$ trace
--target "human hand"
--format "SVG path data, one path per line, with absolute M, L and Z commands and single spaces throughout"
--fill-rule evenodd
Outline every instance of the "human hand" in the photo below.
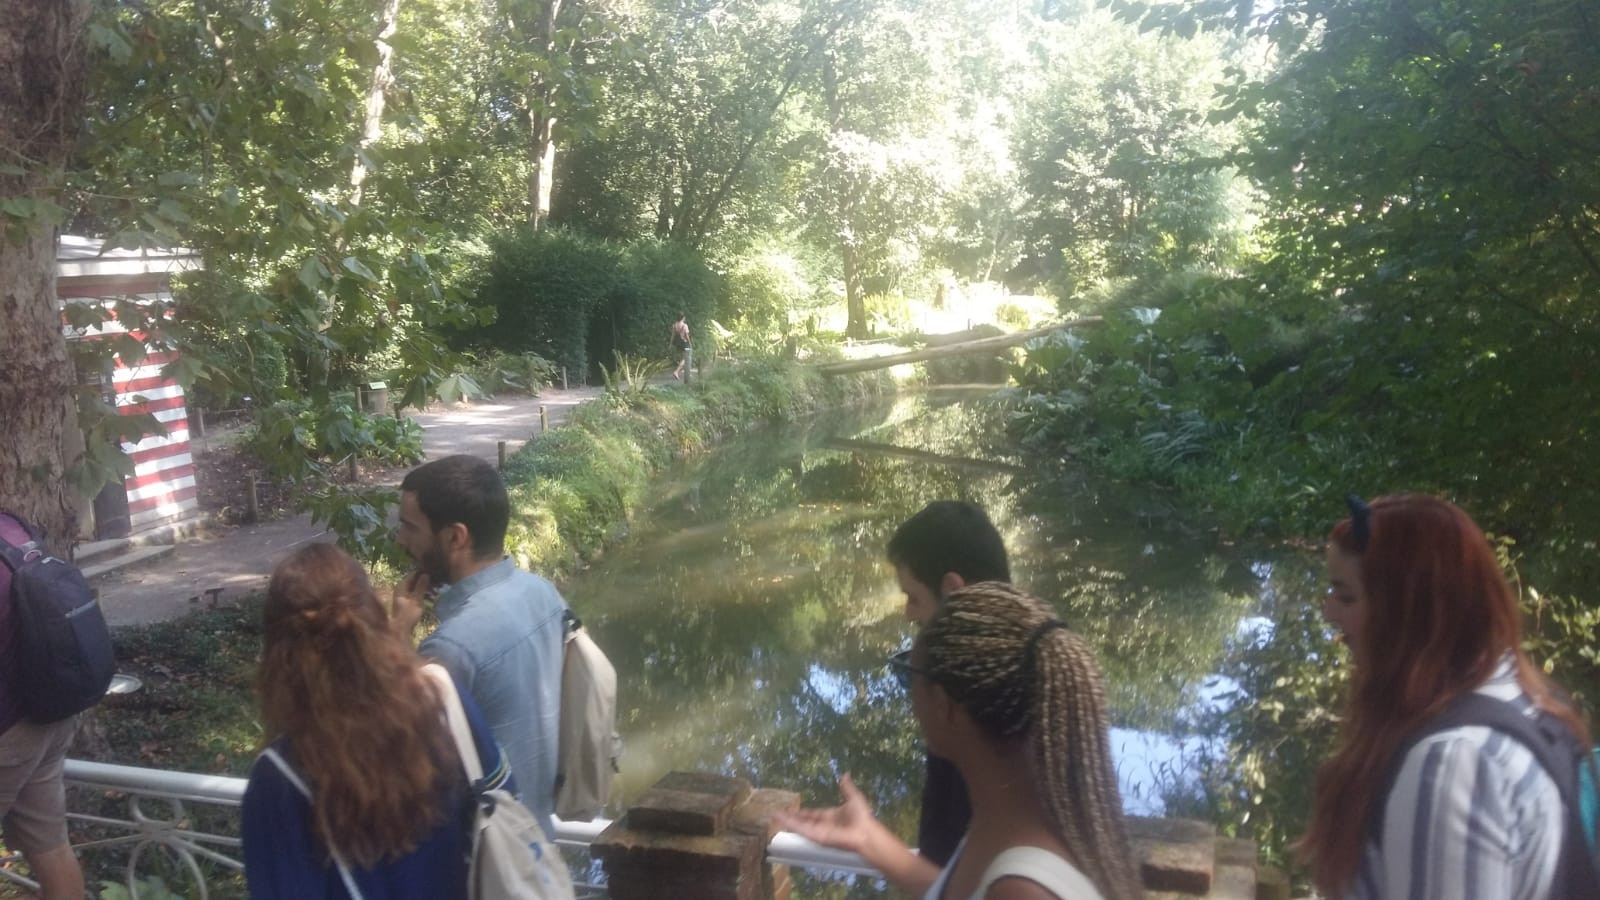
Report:
M 875 818 L 872 809 L 864 795 L 854 784 L 850 776 L 846 773 L 838 780 L 842 802 L 839 806 L 823 809 L 805 809 L 779 813 L 775 818 L 780 827 L 822 845 L 852 852 L 865 856 L 868 846 L 883 827 Z
M 413 571 L 394 587 L 389 611 L 391 621 L 403 634 L 410 635 L 421 617 L 423 600 L 432 589 L 431 579 L 425 572 Z

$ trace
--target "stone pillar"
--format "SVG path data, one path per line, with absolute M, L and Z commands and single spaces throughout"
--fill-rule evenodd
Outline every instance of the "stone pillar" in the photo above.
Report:
M 745 779 L 674 771 L 643 793 L 589 848 L 606 870 L 609 892 L 613 900 L 652 900 L 663 897 L 694 897 L 709 900 L 788 900 L 791 886 L 788 868 L 766 864 L 765 851 L 776 828 L 771 822 L 775 812 L 799 808 L 800 796 L 790 791 L 755 789 Z

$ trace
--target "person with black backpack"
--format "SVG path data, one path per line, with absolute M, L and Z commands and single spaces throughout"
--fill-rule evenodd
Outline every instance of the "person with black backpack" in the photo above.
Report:
M 92 703 L 71 710 L 73 698 L 43 697 L 37 685 L 37 661 L 28 659 L 30 652 L 40 650 L 37 626 L 49 628 L 50 611 L 29 605 L 64 600 L 66 605 L 81 609 L 88 586 L 75 587 L 83 581 L 77 570 L 51 556 L 20 519 L 0 512 L 0 813 L 6 846 L 22 852 L 45 900 L 81 900 L 85 890 L 84 876 L 68 839 L 62 764 L 78 723 L 76 713 Z M 73 596 L 47 597 L 31 589 L 50 585 L 59 574 Z M 97 667 L 110 665 L 109 637 L 102 650 L 105 660 L 93 660 Z M 91 615 L 104 627 L 97 605 Z
M 1576 708 L 1523 650 L 1518 602 L 1482 532 L 1460 508 L 1435 497 L 1400 493 L 1367 503 L 1349 497 L 1350 516 L 1332 528 L 1327 551 L 1331 587 L 1322 611 L 1349 648 L 1354 664 L 1338 747 L 1317 773 L 1311 823 L 1299 847 L 1323 896 L 1366 898 L 1590 898 L 1600 896 L 1592 836 L 1583 818 L 1584 771 L 1592 765 L 1591 740 Z

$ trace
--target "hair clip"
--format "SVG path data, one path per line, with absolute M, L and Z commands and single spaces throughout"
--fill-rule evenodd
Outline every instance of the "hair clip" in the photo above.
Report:
M 1350 512 L 1351 529 L 1349 534 L 1357 552 L 1364 552 L 1367 548 L 1371 533 L 1371 510 L 1368 504 L 1357 495 L 1351 494 L 1346 496 L 1346 502 Z
M 1038 645 L 1041 639 L 1050 631 L 1058 628 L 1067 629 L 1067 624 L 1059 619 L 1052 618 L 1041 623 L 1032 630 L 1024 642 L 1023 658 L 1026 664 L 1034 665 Z

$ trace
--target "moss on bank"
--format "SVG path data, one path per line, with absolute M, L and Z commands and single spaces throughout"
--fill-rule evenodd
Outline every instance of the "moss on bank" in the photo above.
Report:
M 654 475 L 679 456 L 701 452 L 738 430 L 800 418 L 821 410 L 858 403 L 893 392 L 894 380 L 883 371 L 827 378 L 810 367 L 778 359 L 717 368 L 690 385 L 643 385 L 610 391 L 600 401 L 580 407 L 564 427 L 536 437 L 508 460 L 504 474 L 511 495 L 512 515 L 506 549 L 521 567 L 559 579 L 625 532 Z

